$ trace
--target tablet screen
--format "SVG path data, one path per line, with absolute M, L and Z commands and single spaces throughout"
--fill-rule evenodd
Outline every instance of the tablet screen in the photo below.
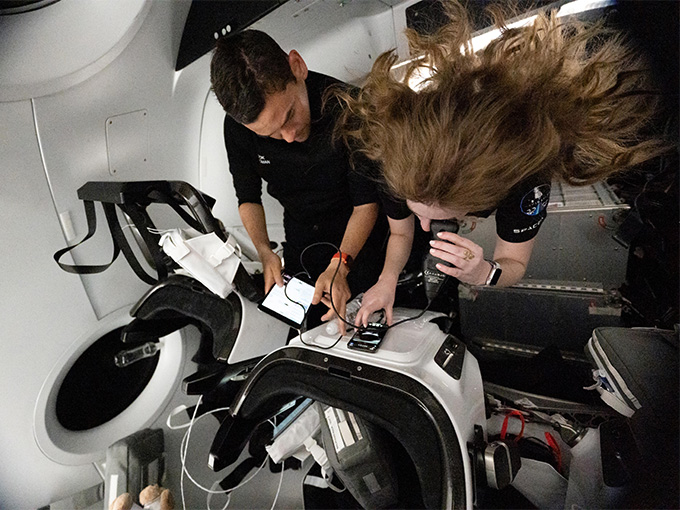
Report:
M 296 328 L 301 327 L 314 295 L 314 286 L 296 277 L 292 277 L 284 274 L 284 287 L 274 285 L 259 306 L 260 309 Z

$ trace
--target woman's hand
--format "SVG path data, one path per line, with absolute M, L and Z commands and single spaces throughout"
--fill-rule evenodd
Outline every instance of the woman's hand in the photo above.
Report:
M 438 262 L 436 266 L 442 273 L 456 278 L 462 282 L 474 285 L 484 285 L 492 266 L 484 258 L 483 248 L 468 239 L 464 238 L 457 234 L 442 231 L 438 234 L 439 240 L 430 241 L 431 246 L 430 253 L 434 256 L 450 263 L 453 267 Z
M 362 300 L 362 305 L 356 316 L 355 326 L 366 326 L 372 313 L 384 309 L 388 326 L 392 324 L 392 315 L 396 289 L 396 281 L 381 278 L 378 282 L 365 293 Z

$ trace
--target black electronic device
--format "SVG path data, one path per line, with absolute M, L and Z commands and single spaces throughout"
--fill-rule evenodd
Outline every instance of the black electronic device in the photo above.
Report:
M 425 290 L 428 301 L 432 301 L 438 294 L 446 279 L 446 275 L 436 268 L 436 264 L 440 263 L 451 267 L 451 264 L 430 254 L 429 250 L 423 262 L 423 275 L 425 286 Z M 459 225 L 457 220 L 435 220 L 430 222 L 430 231 L 433 240 L 439 240 L 438 233 L 443 231 L 457 233 L 459 229 Z
M 294 277 L 283 273 L 284 285 L 280 287 L 276 285 L 272 287 L 263 300 L 258 306 L 259 309 L 275 317 L 289 325 L 297 329 L 301 328 L 312 301 L 314 293 L 314 285 L 303 277 L 297 276 Z
M 374 352 L 378 349 L 384 338 L 386 333 L 389 328 L 385 324 L 379 323 L 369 323 L 366 328 L 358 329 L 347 343 L 348 348 L 368 352 Z

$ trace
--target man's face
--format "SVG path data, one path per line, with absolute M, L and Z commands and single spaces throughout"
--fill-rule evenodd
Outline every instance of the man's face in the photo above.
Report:
M 260 136 L 284 140 L 289 143 L 296 142 L 304 142 L 309 136 L 310 132 L 311 120 L 309 103 L 305 81 L 298 78 L 295 82 L 289 83 L 284 91 L 275 93 L 267 96 L 264 109 L 253 123 L 245 124 L 246 127 Z
M 407 206 L 418 218 L 424 231 L 430 231 L 430 225 L 432 220 L 449 220 L 454 219 L 461 220 L 465 217 L 467 213 L 459 210 L 444 208 L 434 205 L 428 205 L 421 203 L 407 200 Z

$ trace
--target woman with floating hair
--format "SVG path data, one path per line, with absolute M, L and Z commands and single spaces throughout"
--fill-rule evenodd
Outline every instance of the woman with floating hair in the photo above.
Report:
M 358 97 L 337 93 L 346 106 L 338 134 L 349 144 L 380 163 L 387 192 L 408 206 L 408 210 L 389 201 L 385 206 L 392 232 L 385 267 L 378 283 L 366 293 L 356 324 L 366 323 L 371 312 L 383 308 L 390 323 L 397 279 L 410 253 L 414 212 L 427 232 L 431 221 L 474 216 L 487 216 L 495 211 L 497 238 L 493 254 L 485 254 L 480 246 L 458 234 L 443 232 L 431 244 L 431 253 L 441 260 L 437 269 L 469 285 L 513 285 L 523 277 L 532 251 L 535 237 L 546 215 L 551 183 L 555 178 L 572 185 L 590 185 L 667 152 L 669 143 L 642 135 L 653 119 L 657 96 L 650 84 L 643 60 L 620 35 L 600 22 L 590 24 L 558 18 L 556 12 L 538 14 L 533 22 L 520 28 L 507 28 L 501 9 L 488 9 L 502 35 L 477 52 L 472 46 L 472 30 L 466 9 L 456 2 L 445 3 L 450 22 L 431 37 L 407 33 L 414 55 L 420 56 L 406 68 L 405 78 L 395 78 L 396 55 L 391 51 L 380 55 Z M 424 69 L 432 75 L 413 88 L 408 85 Z

